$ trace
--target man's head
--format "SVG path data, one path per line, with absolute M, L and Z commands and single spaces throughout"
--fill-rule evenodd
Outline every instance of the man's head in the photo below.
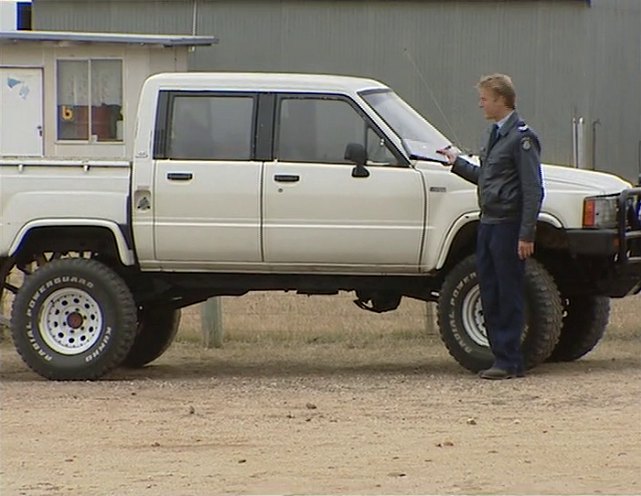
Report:
M 498 121 L 510 113 L 515 107 L 516 94 L 514 86 L 510 77 L 502 74 L 493 74 L 491 75 L 482 77 L 476 86 L 479 92 L 479 107 L 484 110 L 485 118 L 489 120 Z

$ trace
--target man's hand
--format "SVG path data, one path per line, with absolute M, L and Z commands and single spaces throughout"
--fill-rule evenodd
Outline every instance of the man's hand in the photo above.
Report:
M 460 150 L 450 145 L 450 146 L 441 149 L 435 150 L 440 154 L 445 156 L 447 161 L 448 165 L 452 165 L 460 154 Z
M 518 253 L 520 260 L 524 260 L 533 255 L 534 251 L 534 242 L 531 242 L 519 240 L 518 245 Z

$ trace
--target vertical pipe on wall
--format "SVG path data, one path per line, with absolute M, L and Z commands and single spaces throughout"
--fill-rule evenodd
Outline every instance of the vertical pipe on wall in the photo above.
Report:
M 194 0 L 193 2 L 192 17 L 192 35 L 196 35 L 197 33 L 197 28 L 198 8 L 198 0 Z
M 192 15 L 192 28 L 191 33 L 194 37 L 197 33 L 197 29 L 198 11 L 198 0 L 193 0 Z M 191 45 L 188 49 L 189 52 L 194 52 L 196 47 L 192 46 Z
M 591 167 L 593 170 L 596 169 L 596 149 L 597 137 L 597 133 L 596 129 L 597 125 L 600 125 L 600 121 L 601 120 L 597 119 L 592 122 L 592 158 Z M 607 168 L 607 163 L 606 166 Z
M 641 140 L 639 140 L 638 145 L 638 176 L 637 185 L 640 185 L 641 187 Z
M 576 117 L 572 117 L 572 164 L 574 168 L 578 168 L 578 155 L 577 132 L 577 121 Z
M 577 133 L 577 162 L 578 168 L 583 169 L 587 168 L 585 144 L 585 121 L 583 117 L 578 118 Z

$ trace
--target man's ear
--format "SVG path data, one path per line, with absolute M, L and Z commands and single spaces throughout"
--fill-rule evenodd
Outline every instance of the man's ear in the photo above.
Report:
M 505 97 L 496 93 L 494 93 L 494 103 L 499 103 L 504 106 L 507 107 L 507 103 Z

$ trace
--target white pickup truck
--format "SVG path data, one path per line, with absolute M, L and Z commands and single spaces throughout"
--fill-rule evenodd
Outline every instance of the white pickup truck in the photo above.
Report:
M 139 104 L 132 162 L 0 159 L 0 258 L 4 290 L 15 294 L 10 324 L 13 342 L 27 365 L 44 377 L 61 380 L 97 379 L 119 365 L 142 366 L 158 357 L 170 345 L 176 331 L 180 308 L 220 295 L 241 295 L 254 290 L 290 290 L 305 294 L 329 294 L 354 290 L 358 307 L 377 312 L 394 310 L 403 296 L 437 302 L 440 333 L 452 356 L 464 367 L 475 372 L 493 362 L 485 334 L 474 260 L 475 233 L 479 218 L 475 189 L 439 163 L 434 151 L 450 142 L 388 87 L 376 81 L 348 77 L 289 74 L 175 73 L 151 76 L 144 85 Z M 535 258 L 528 263 L 526 288 L 528 317 L 522 345 L 528 368 L 547 360 L 573 360 L 589 352 L 603 335 L 609 317 L 609 299 L 641 291 L 638 197 L 641 190 L 612 175 L 562 167 L 544 166 L 546 195 L 538 223 Z M 27 277 L 9 278 L 18 269 Z

